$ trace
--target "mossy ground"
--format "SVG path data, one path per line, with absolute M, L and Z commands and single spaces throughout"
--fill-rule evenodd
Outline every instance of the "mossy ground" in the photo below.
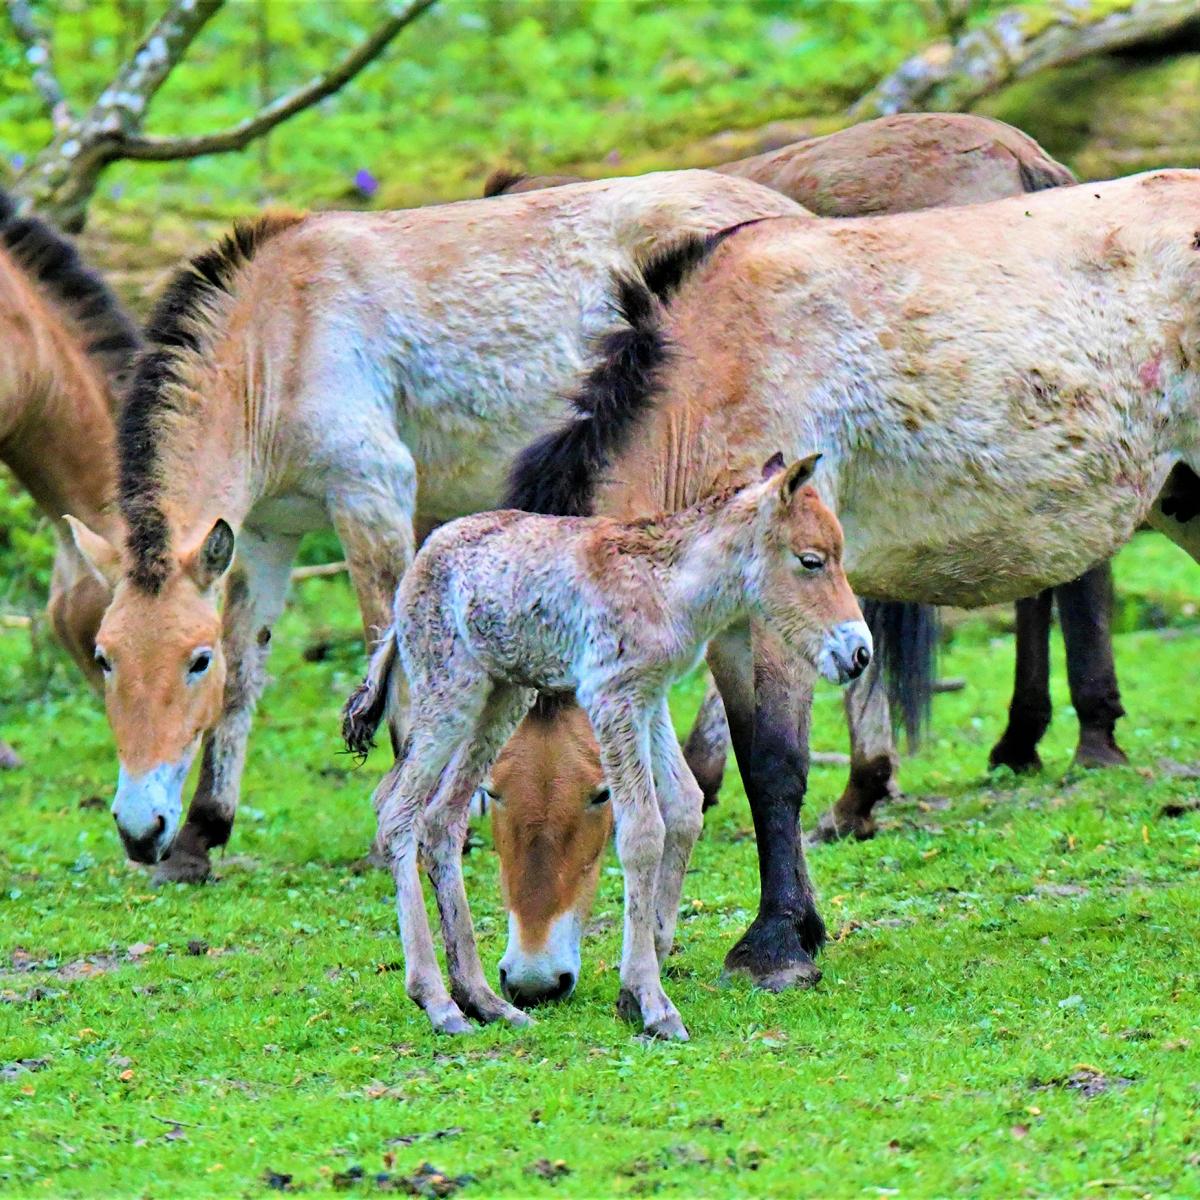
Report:
M 1033 779 L 987 778 L 982 768 L 1007 700 L 1012 644 L 988 619 L 957 624 L 942 670 L 967 678 L 965 690 L 937 698 L 934 738 L 903 770 L 910 799 L 892 806 L 876 841 L 815 849 L 812 862 L 831 936 L 818 989 L 775 996 L 720 982 L 722 956 L 751 917 L 757 891 L 754 846 L 741 787 L 731 779 L 696 851 L 668 985 L 693 1034 L 690 1045 L 645 1045 L 615 1017 L 620 875 L 607 865 L 578 994 L 523 1033 L 491 1028 L 459 1041 L 435 1038 L 403 993 L 389 879 L 354 867 L 371 838 L 370 790 L 384 755 L 358 770 L 336 750 L 336 710 L 361 669 L 349 592 L 342 581 L 306 582 L 285 618 L 255 737 L 235 839 L 214 886 L 152 890 L 144 873 L 124 863 L 106 808 L 114 767 L 101 708 L 56 673 L 41 696 L 20 700 L 30 662 L 24 633 L 0 635 L 0 685 L 9 699 L 3 731 L 29 759 L 28 770 L 0 778 L 0 1195 L 265 1196 L 273 1173 L 312 1193 L 341 1186 L 372 1194 L 429 1161 L 448 1176 L 473 1175 L 463 1195 L 1179 1195 L 1200 1194 L 1200 814 L 1161 815 L 1194 799 L 1200 739 L 1194 696 L 1195 631 L 1188 625 L 1196 569 L 1168 545 L 1145 535 L 1118 560 L 1125 611 L 1164 625 L 1120 635 L 1116 653 L 1129 714 L 1120 731 L 1134 765 L 1104 774 L 1069 773 L 1075 726 L 1057 673 L 1058 716 L 1045 746 L 1046 772 Z M 503 939 L 493 855 L 485 845 L 470 852 L 467 871 L 487 968 L 493 972 Z M 816 745 L 836 749 L 845 742 L 837 694 L 824 689 L 817 700 Z M 836 797 L 842 769 L 813 770 L 812 811 Z M 678 714 L 685 721 L 700 696 L 698 679 L 679 689 Z M 323 662 L 300 658 L 315 641 L 327 643 Z

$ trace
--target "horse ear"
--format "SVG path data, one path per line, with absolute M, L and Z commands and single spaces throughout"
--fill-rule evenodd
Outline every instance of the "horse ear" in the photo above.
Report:
M 821 453 L 814 453 L 805 458 L 794 463 L 788 468 L 780 486 L 780 498 L 785 505 L 789 504 L 798 489 L 811 479 L 817 462 L 822 457 Z
M 765 480 L 770 478 L 785 468 L 785 459 L 782 451 L 776 451 L 763 465 L 761 472 L 761 478 Z
M 69 527 L 74 545 L 86 565 L 101 583 L 110 589 L 115 588 L 121 576 L 121 553 L 107 539 L 93 531 L 81 521 L 70 515 L 64 515 L 64 519 Z
M 193 579 L 201 590 L 206 590 L 221 578 L 229 568 L 232 562 L 235 548 L 235 536 L 230 524 L 219 517 L 199 547 L 183 558 L 183 568 Z

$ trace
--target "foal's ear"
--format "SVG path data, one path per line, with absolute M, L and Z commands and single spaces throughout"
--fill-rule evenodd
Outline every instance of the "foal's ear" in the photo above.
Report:
M 765 481 L 784 469 L 786 464 L 782 451 L 776 451 L 763 465 L 761 472 L 761 478 Z
M 102 584 L 111 589 L 115 588 L 121 576 L 121 557 L 119 551 L 107 539 L 93 531 L 81 521 L 70 515 L 63 515 L 69 527 L 74 545 L 87 566 Z
M 805 458 L 794 463 L 788 468 L 780 484 L 780 498 L 786 506 L 791 501 L 797 490 L 811 479 L 817 462 L 822 457 L 821 453 L 814 453 Z
M 207 590 L 225 574 L 232 562 L 235 548 L 235 536 L 231 527 L 223 518 L 219 518 L 198 548 L 184 556 L 182 567 L 191 576 L 201 590 Z

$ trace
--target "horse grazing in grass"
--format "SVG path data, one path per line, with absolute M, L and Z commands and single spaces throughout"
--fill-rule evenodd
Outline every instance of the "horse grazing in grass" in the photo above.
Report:
M 510 933 L 501 968 L 528 995 L 557 992 L 562 975 L 578 968 L 580 932 L 590 910 L 610 818 L 608 806 L 594 799 L 604 793 L 603 776 L 587 721 L 556 704 L 561 720 L 539 722 L 544 705 L 532 712 L 527 736 L 512 745 L 517 749 L 544 735 L 552 756 L 538 755 L 538 767 L 502 752 L 491 777 L 492 820 Z M 848 217 L 982 202 L 1074 183 L 1072 174 L 1023 133 L 1001 122 L 962 114 L 911 114 L 880 119 L 718 168 L 780 191 L 823 216 Z M 1017 679 L 1008 726 L 991 759 L 1022 770 L 1037 762 L 1036 744 L 1049 723 L 1049 636 L 1053 594 L 1057 592 L 1073 700 L 1080 722 L 1079 760 L 1091 764 L 1122 757 L 1112 734 L 1121 712 L 1109 633 L 1111 573 L 1106 563 L 1065 585 L 1017 603 Z M 813 831 L 816 841 L 874 834 L 874 804 L 895 792 L 896 765 L 888 705 L 872 674 L 845 693 L 853 756 L 848 787 Z M 867 608 L 879 648 L 902 677 L 889 680 L 913 736 L 927 710 L 936 628 L 932 609 L 891 603 Z M 719 694 L 711 686 L 686 746 L 687 758 L 710 803 L 722 785 L 730 738 Z M 487 182 L 487 195 L 560 186 L 573 177 L 496 174 Z M 558 848 L 554 873 L 545 870 L 547 844 Z
M 767 461 L 761 482 L 719 494 L 672 515 L 625 523 L 609 519 L 536 516 L 514 511 L 484 513 L 445 525 L 428 539 L 398 587 L 393 624 L 372 657 L 368 678 L 345 706 L 345 737 L 349 749 L 364 753 L 395 700 L 397 664 L 409 687 L 408 742 L 376 794 L 380 841 L 394 870 L 408 993 L 440 1032 L 468 1031 L 467 1016 L 525 1024 L 530 1018 L 495 994 L 486 983 L 474 937 L 460 863 L 470 800 L 485 772 L 540 692 L 573 691 L 594 729 L 611 790 L 618 852 L 625 878 L 625 922 L 618 1009 L 654 1037 L 688 1039 L 682 1020 L 661 986 L 660 967 L 672 947 L 684 874 L 700 827 L 702 795 L 681 753 L 667 705 L 667 689 L 698 662 L 709 639 L 752 613 L 802 661 L 837 683 L 859 677 L 871 660 L 871 636 L 841 568 L 842 537 L 838 522 L 807 483 L 819 454 L 785 468 L 781 455 Z M 452 989 L 447 993 L 438 967 L 420 884 L 418 849 L 433 883 L 441 918 Z
M 139 344 L 137 329 L 100 277 L 84 265 L 72 243 L 42 220 L 19 215 L 12 199 L 0 193 L 0 458 L 52 522 L 57 544 L 47 613 L 55 634 L 96 688 L 102 679 L 93 658 L 95 634 L 111 594 L 78 553 L 63 517 L 75 513 L 107 537 L 118 538 L 122 527 L 116 511 L 115 401 Z
M 575 401 L 580 420 L 529 448 L 518 464 L 508 502 L 538 511 L 601 512 L 621 519 L 686 504 L 717 490 L 776 441 L 789 453 L 820 444 L 829 458 L 819 486 L 845 527 L 847 575 L 859 594 L 925 603 L 971 606 L 1032 594 L 1111 556 L 1147 519 L 1196 557 L 1200 552 L 1200 377 L 1200 172 L 1173 171 L 940 211 L 842 221 L 762 220 L 681 249 L 649 277 L 663 308 L 644 302 L 627 310 L 650 315 L 626 331 L 643 349 L 635 375 L 612 358 L 597 364 Z M 725 961 L 769 988 L 819 977 L 811 958 L 823 940 L 797 827 L 807 771 L 807 721 L 812 675 L 763 631 L 742 628 L 713 639 L 708 660 L 722 694 L 758 837 L 762 891 L 759 915 Z M 539 780 L 552 772 L 534 754 L 558 741 L 557 729 L 541 729 L 535 746 L 527 723 L 509 752 Z M 579 443 L 591 448 L 579 471 L 569 469 Z M 593 775 L 576 783 L 582 793 L 595 786 Z
M 779 190 L 821 217 L 858 217 L 980 202 L 1076 183 L 1073 174 L 1024 133 L 1005 123 L 967 113 L 891 115 L 713 168 Z M 1115 722 L 1123 715 L 1111 644 L 1111 567 L 1102 563 L 1075 580 L 1016 603 L 1016 681 L 1006 728 L 989 755 L 989 764 L 1024 771 L 1041 769 L 1037 746 L 1050 724 L 1049 637 L 1055 599 L 1064 638 L 1070 695 L 1080 726 L 1075 761 L 1090 768 L 1124 763 L 1126 759 L 1115 739 Z M 869 812 L 876 800 L 894 790 L 890 773 L 879 767 L 857 769 L 858 781 L 815 831 L 817 840 L 870 836 L 875 828 Z M 688 756 L 711 803 L 719 790 L 728 750 L 728 732 L 717 693 L 710 688 L 688 745 Z M 484 196 L 562 186 L 578 179 L 568 175 L 530 176 L 501 169 L 485 182 Z M 936 634 L 933 616 L 892 607 L 882 631 L 884 641 L 911 636 L 929 642 Z M 891 680 L 893 693 L 909 697 L 904 716 L 913 737 L 923 717 L 917 698 L 901 680 Z M 870 726 L 878 720 L 875 705 L 863 709 L 862 744 L 875 745 Z
M 209 851 L 230 837 L 253 705 L 261 689 L 272 627 L 283 603 L 293 557 L 302 533 L 332 524 L 343 544 L 369 639 L 387 625 L 396 584 L 412 556 L 417 483 L 422 521 L 431 524 L 496 506 L 508 463 L 521 447 L 562 420 L 561 391 L 572 382 L 596 336 L 612 325 L 610 271 L 636 271 L 662 246 L 748 218 L 804 213 L 778 193 L 708 172 L 681 172 L 515 197 L 380 214 L 274 215 L 244 226 L 182 271 L 156 306 L 120 427 L 121 506 L 130 531 L 124 549 L 78 525 L 79 544 L 116 591 L 98 637 L 107 708 L 121 763 L 114 812 L 128 852 L 138 861 L 161 862 L 159 878 L 200 880 L 209 872 Z M 203 737 L 202 771 L 188 818 L 180 830 L 183 782 Z

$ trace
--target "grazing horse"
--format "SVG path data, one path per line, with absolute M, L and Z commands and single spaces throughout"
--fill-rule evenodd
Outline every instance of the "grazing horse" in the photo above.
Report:
M 14 202 L 0 191 L 0 458 L 54 525 L 56 545 L 48 613 L 53 631 L 93 685 L 99 688 L 102 676 L 94 660 L 94 638 L 111 593 L 78 553 L 63 516 L 70 511 L 110 538 L 120 537 L 121 524 L 116 511 L 115 401 L 139 344 L 138 332 L 102 279 L 82 263 L 72 243 L 42 220 L 18 215 Z
M 209 874 L 209 850 L 228 841 L 234 817 L 252 710 L 261 689 L 273 623 L 281 609 L 297 544 L 305 532 L 332 524 L 345 551 L 368 639 L 387 626 L 396 584 L 412 555 L 417 484 L 422 520 L 431 524 L 496 506 L 508 463 L 524 444 L 557 424 L 565 410 L 562 399 L 596 337 L 612 324 L 610 271 L 633 271 L 678 238 L 761 216 L 807 215 L 779 193 L 709 172 L 681 172 L 403 212 L 276 215 L 242 227 L 179 273 L 158 304 L 122 414 L 119 440 L 121 505 L 129 530 L 125 548 L 76 525 L 78 543 L 115 591 L 97 642 L 120 765 L 114 813 L 129 855 L 159 866 L 159 878 L 197 880 Z M 203 738 L 201 776 L 186 823 L 180 828 L 184 780 Z
M 618 1009 L 652 1036 L 688 1040 L 683 1021 L 661 985 L 660 965 L 671 951 L 685 870 L 701 826 L 701 792 L 683 758 L 667 705 L 667 689 L 698 662 L 709 639 L 752 614 L 803 662 L 837 683 L 859 677 L 871 660 L 871 636 L 841 568 L 842 537 L 838 522 L 807 483 L 819 454 L 786 468 L 781 455 L 768 460 L 759 482 L 710 497 L 680 512 L 633 522 L 495 511 L 457 520 L 432 534 L 399 584 L 392 625 L 372 657 L 367 680 L 348 701 L 343 723 L 349 749 L 365 754 L 377 727 L 395 703 L 397 664 L 409 688 L 408 741 L 378 791 L 379 841 L 392 865 L 406 966 L 406 990 L 440 1032 L 467 1032 L 466 1016 L 526 1025 L 530 1018 L 492 992 L 483 975 L 463 882 L 462 849 L 471 794 L 539 692 L 573 691 L 595 732 L 612 794 L 617 849 L 625 877 L 625 922 Z M 441 918 L 452 990 L 446 991 L 435 955 L 420 882 L 418 848 L 433 882 Z M 632 290 L 622 306 L 632 317 L 643 298 Z
M 839 221 L 766 220 L 679 249 L 672 263 L 657 263 L 649 283 L 666 307 L 629 309 L 650 316 L 626 331 L 645 348 L 635 375 L 611 357 L 598 363 L 575 400 L 580 420 L 529 448 L 518 464 L 507 502 L 537 511 L 602 512 L 622 519 L 695 502 L 779 441 L 790 454 L 819 443 L 829 455 L 820 488 L 845 527 L 847 573 L 858 594 L 924 603 L 972 606 L 1033 594 L 1110 557 L 1146 519 L 1195 556 L 1200 555 L 1200 377 L 1200 172 L 1170 171 L 942 211 Z M 808 762 L 807 728 L 812 676 L 760 629 L 728 632 L 710 645 L 709 664 L 721 690 L 758 837 L 762 891 L 759 914 L 725 961 L 769 988 L 820 977 L 811 959 L 823 939 L 797 828 Z M 572 446 L 589 446 L 585 468 L 571 472 Z M 515 745 L 516 762 L 530 764 L 529 746 Z M 554 746 L 557 733 L 539 730 L 540 746 Z
M 821 217 L 857 217 L 981 202 L 1076 183 L 1071 171 L 1047 155 L 1033 139 L 1006 123 L 974 115 L 933 113 L 891 115 L 713 168 L 779 190 Z M 1055 599 L 1065 642 L 1069 690 L 1080 728 L 1075 760 L 1083 766 L 1108 766 L 1127 761 L 1115 739 L 1115 722 L 1123 715 L 1111 643 L 1111 567 L 1106 563 L 1088 570 L 1079 579 L 1017 602 L 1015 685 L 1006 728 L 989 755 L 989 764 L 1026 772 L 1042 767 L 1036 748 L 1050 723 L 1049 636 Z M 872 805 L 894 790 L 892 771 L 881 766 L 884 754 L 876 753 L 852 771 L 852 785 L 814 831 L 817 840 L 873 835 Z M 719 791 L 728 749 L 728 732 L 717 693 L 710 687 L 686 751 L 711 804 Z M 894 607 L 871 617 L 884 642 L 910 634 L 926 639 L 935 635 L 934 616 Z M 562 186 L 578 178 L 566 175 L 530 176 L 501 169 L 485 183 L 484 196 Z M 893 693 L 910 699 L 903 705 L 910 736 L 921 722 L 920 683 L 889 680 Z M 857 740 L 868 748 L 886 739 L 887 725 L 874 735 L 879 719 L 875 706 L 865 705 L 860 716 L 865 723 Z
M 563 975 L 579 968 L 581 931 L 591 907 L 610 810 L 593 799 L 603 792 L 603 775 L 586 720 L 559 705 L 557 723 L 530 721 L 529 739 L 548 733 L 551 757 L 534 769 L 502 752 L 490 782 L 492 826 L 501 864 L 501 884 L 509 920 L 509 937 L 501 967 L 529 995 L 556 990 Z M 982 202 L 1074 183 L 1073 175 L 1022 132 L 1000 122 L 966 114 L 909 114 L 883 118 L 716 168 L 778 190 L 823 216 L 849 217 Z M 1108 627 L 1112 573 L 1105 563 L 1073 582 L 1017 603 L 1017 679 L 1008 726 L 991 759 L 1024 770 L 1037 763 L 1036 744 L 1049 724 L 1049 638 L 1052 596 L 1056 592 L 1068 652 L 1068 673 L 1081 731 L 1077 759 L 1090 764 L 1122 758 L 1113 738 L 1113 725 L 1121 713 Z M 872 674 L 845 694 L 853 750 L 849 786 L 814 828 L 815 841 L 874 834 L 874 804 L 894 793 L 896 764 L 888 708 Z M 911 677 L 890 680 L 912 734 L 928 707 L 928 682 L 912 665 L 931 670 L 936 626 L 932 610 L 913 605 L 869 605 L 869 617 L 883 655 Z M 719 694 L 711 685 L 684 751 L 709 803 L 716 800 L 727 761 L 729 734 Z M 573 183 L 571 176 L 522 176 L 500 171 L 484 187 L 488 196 Z M 556 846 L 556 871 L 547 872 L 546 845 Z

